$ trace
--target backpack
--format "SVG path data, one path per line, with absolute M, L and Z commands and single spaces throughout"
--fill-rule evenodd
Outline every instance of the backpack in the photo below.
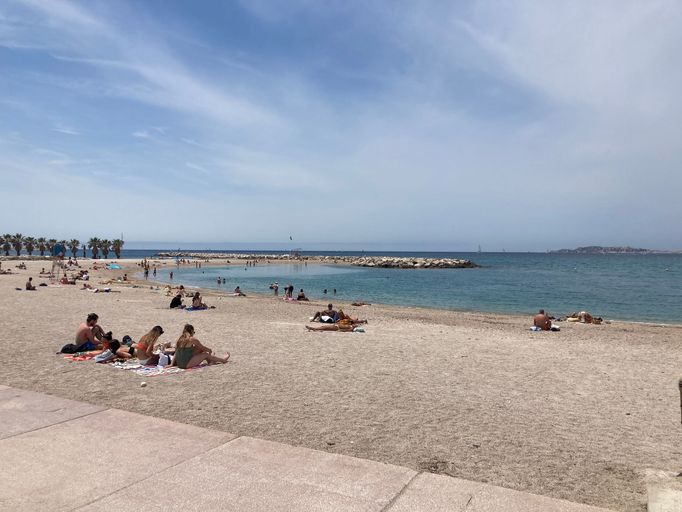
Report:
M 69 354 L 73 354 L 77 353 L 78 349 L 78 346 L 74 344 L 66 344 L 61 348 L 60 353 Z

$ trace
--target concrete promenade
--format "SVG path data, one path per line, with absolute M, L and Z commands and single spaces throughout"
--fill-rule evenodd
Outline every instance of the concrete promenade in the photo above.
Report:
M 114 409 L 110 409 L 0 385 L 0 511 L 150 511 L 154 510 L 185 511 L 356 511 L 419 512 L 424 511 L 595 512 L 606 510 L 445 476 L 416 472 L 411 469 L 206 429 Z

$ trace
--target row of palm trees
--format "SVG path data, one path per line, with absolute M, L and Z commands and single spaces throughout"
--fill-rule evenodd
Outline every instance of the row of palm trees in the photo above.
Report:
M 81 243 L 78 239 L 73 239 L 69 241 L 64 240 L 48 239 L 43 237 L 35 238 L 18 233 L 16 234 L 5 234 L 0 236 L 0 249 L 4 252 L 5 256 L 9 256 L 11 249 L 15 251 L 18 257 L 23 249 L 31 257 L 34 252 L 38 251 L 40 256 L 51 255 L 55 245 L 60 244 L 69 249 L 74 258 L 78 257 L 79 251 L 82 251 L 82 256 L 86 257 L 88 247 L 91 251 L 92 257 L 96 259 L 102 254 L 107 259 L 112 250 L 118 259 L 121 257 L 121 251 L 124 244 L 124 240 L 118 239 L 111 240 L 105 239 L 101 239 L 94 237 L 81 247 Z

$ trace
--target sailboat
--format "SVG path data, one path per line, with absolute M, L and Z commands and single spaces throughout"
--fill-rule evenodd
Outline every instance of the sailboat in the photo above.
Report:
M 480 253 L 482 252 L 480 244 L 478 246 L 478 251 L 476 252 Z

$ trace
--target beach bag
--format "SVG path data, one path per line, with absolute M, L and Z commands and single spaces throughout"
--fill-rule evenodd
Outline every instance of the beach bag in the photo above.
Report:
M 60 353 L 67 354 L 73 354 L 77 353 L 78 349 L 78 346 L 74 344 L 66 344 L 61 348 Z

